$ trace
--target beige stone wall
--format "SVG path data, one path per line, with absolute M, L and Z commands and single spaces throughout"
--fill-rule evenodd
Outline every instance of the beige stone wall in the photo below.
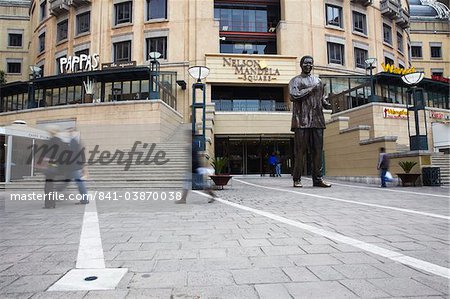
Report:
M 327 124 L 327 128 L 324 133 L 324 146 L 326 169 L 326 176 L 363 176 L 376 177 L 378 174 L 377 166 L 379 147 L 385 147 L 387 152 L 395 152 L 396 148 L 396 143 L 392 140 L 383 138 L 371 140 L 368 126 L 350 126 L 348 117 L 337 117 Z
M 28 47 L 30 39 L 30 28 L 28 10 L 29 8 L 25 6 L 4 6 L 3 3 L 0 7 L 0 69 L 5 71 L 7 83 L 15 81 L 24 81 L 28 80 L 29 68 L 30 63 L 29 60 L 29 54 Z M 18 30 L 22 32 L 22 47 L 8 47 L 8 30 Z M 21 74 L 7 74 L 7 59 L 16 59 L 22 63 Z
M 136 140 L 149 143 L 155 142 L 156 143 L 167 141 L 168 137 L 174 133 L 176 128 L 182 121 L 182 117 L 161 101 L 131 101 L 127 102 L 119 102 L 66 106 L 42 108 L 24 112 L 11 112 L 0 115 L 0 125 L 6 125 L 10 124 L 15 120 L 25 120 L 29 126 L 35 126 L 39 124 L 66 121 L 70 120 L 75 121 L 77 128 L 81 133 L 82 138 L 88 149 L 92 149 L 96 145 L 100 145 L 102 149 L 130 149 Z
M 443 69 L 443 76 L 450 79 L 450 55 L 449 51 L 450 47 L 450 23 L 443 21 L 417 21 L 419 20 L 411 22 L 411 43 L 422 43 L 422 58 L 412 58 L 412 66 L 419 70 L 423 70 L 426 78 L 431 78 L 432 73 L 431 69 Z M 437 42 L 442 43 L 442 59 L 431 58 L 430 43 Z
M 398 119 L 384 118 L 383 113 L 383 109 L 386 107 L 391 107 L 405 109 L 404 105 L 385 103 L 369 103 L 369 104 L 338 113 L 334 114 L 333 117 L 337 117 L 342 116 L 349 117 L 349 126 L 353 127 L 361 125 L 365 125 L 370 126 L 369 133 L 371 138 L 386 136 L 396 136 L 399 147 L 399 150 L 406 150 L 409 146 L 408 127 L 408 123 L 406 119 Z M 450 114 L 449 110 L 434 108 L 427 108 L 426 114 L 429 150 L 433 150 L 433 133 L 431 128 L 433 122 L 439 122 L 442 120 L 438 120 L 431 117 L 431 111 L 442 113 L 446 115 Z M 423 111 L 419 113 L 421 126 L 420 125 L 421 133 L 425 131 L 423 116 Z M 414 117 L 413 112 L 410 112 L 410 120 L 411 130 L 415 132 L 414 125 Z
M 227 134 L 290 134 L 291 116 L 291 112 L 281 112 L 277 113 L 259 112 L 248 113 L 242 112 L 216 112 L 214 120 L 214 135 Z

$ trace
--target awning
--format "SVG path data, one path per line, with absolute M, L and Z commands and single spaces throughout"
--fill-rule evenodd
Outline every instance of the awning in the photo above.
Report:
M 24 124 L 11 124 L 11 125 L 0 127 L 0 134 L 5 135 L 7 135 L 17 137 L 23 137 L 28 138 L 45 140 L 50 139 L 50 135 L 47 131 L 28 126 Z

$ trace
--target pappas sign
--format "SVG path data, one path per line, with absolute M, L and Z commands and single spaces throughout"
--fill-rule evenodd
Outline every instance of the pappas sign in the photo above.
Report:
M 79 56 L 75 56 L 63 57 L 59 59 L 60 71 L 61 73 L 68 72 L 74 72 L 76 69 L 82 71 L 89 71 L 98 69 L 99 65 L 99 54 L 88 55 L 82 54 Z
M 383 110 L 383 114 L 384 118 L 402 119 L 406 119 L 407 117 L 407 110 L 402 108 L 384 107 Z

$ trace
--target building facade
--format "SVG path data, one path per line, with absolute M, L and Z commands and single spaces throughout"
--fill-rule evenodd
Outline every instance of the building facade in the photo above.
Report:
M 435 1 L 431 1 L 423 3 L 418 0 L 410 0 L 411 12 L 411 52 L 412 64 L 419 70 L 423 71 L 426 77 L 431 78 L 433 75 L 437 81 L 442 78 L 450 79 L 450 53 L 448 52 L 450 47 L 450 12 L 447 6 L 442 3 Z
M 188 75 L 188 68 L 196 65 L 207 66 L 211 72 L 205 80 L 206 106 L 206 141 L 207 156 L 226 156 L 229 160 L 229 170 L 233 173 L 252 174 L 265 172 L 265 157 L 275 151 L 282 157 L 284 172 L 289 173 L 292 166 L 293 141 L 290 129 L 291 107 L 287 87 L 291 78 L 300 73 L 299 60 L 304 55 L 314 55 L 315 65 L 314 73 L 322 77 L 334 108 L 327 112 L 328 117 L 375 102 L 381 102 L 392 105 L 406 105 L 408 98 L 407 87 L 400 81 L 400 75 L 384 73 L 384 67 L 388 66 L 402 70 L 412 67 L 410 56 L 410 10 L 407 0 L 344 1 L 340 0 L 307 1 L 273 0 L 244 1 L 240 0 L 190 1 L 168 0 L 33 0 L 30 7 L 30 31 L 32 35 L 29 52 L 30 64 L 36 66 L 38 70 L 30 84 L 20 82 L 2 89 L 2 111 L 9 121 L 12 114 L 24 109 L 39 108 L 50 109 L 54 106 L 89 103 L 100 105 L 122 101 L 137 101 L 160 97 L 187 122 L 191 122 L 192 86 L 195 80 Z M 449 109 L 447 83 L 425 81 L 427 105 L 439 109 Z M 377 117 L 351 120 L 352 125 L 387 126 L 398 124 L 374 122 Z M 160 53 L 157 62 L 151 55 L 152 51 Z M 402 146 L 408 146 L 408 138 L 402 136 Z M 368 137 L 377 139 L 376 130 L 372 130 Z M 376 58 L 370 66 L 366 62 L 367 58 Z M 398 126 L 406 130 L 406 124 Z M 87 91 L 86 84 L 93 87 Z
M 1 24 L 0 29 L 0 34 L 1 38 L 0 43 L 0 62 L 1 60 L 0 70 L 4 70 L 6 82 L 20 81 L 24 81 L 28 80 L 29 68 L 28 70 L 30 56 L 29 55 L 30 29 L 31 31 L 29 12 L 30 0 L 11 0 L 7 1 L 3 0 L 0 3 L 0 20 Z

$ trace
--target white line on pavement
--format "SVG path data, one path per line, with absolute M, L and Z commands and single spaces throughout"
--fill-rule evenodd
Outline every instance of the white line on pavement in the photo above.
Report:
M 296 221 L 268 212 L 252 208 L 225 200 L 216 197 L 215 200 L 239 209 L 247 211 L 293 226 L 322 236 L 332 240 L 359 248 L 363 250 L 401 263 L 442 277 L 450 279 L 450 269 L 418 259 L 404 255 L 400 253 L 374 245 L 337 233 L 318 228 Z M 193 191 L 196 193 L 209 198 L 211 196 L 198 191 Z
M 324 199 L 343 202 L 361 205 L 393 210 L 408 213 L 437 218 L 443 219 L 450 220 L 450 216 L 448 216 L 437 214 L 418 211 L 408 209 L 398 208 L 389 206 L 367 203 L 359 202 L 355 201 L 342 199 L 326 196 L 301 192 L 290 190 L 278 188 L 264 186 L 251 183 L 243 181 L 238 179 L 234 179 L 234 181 L 256 187 L 261 188 L 272 190 L 297 194 Z
M 85 210 L 80 240 L 76 265 L 76 268 L 105 269 L 105 264 L 102 243 L 100 232 L 99 223 L 95 200 L 91 200 L 90 203 L 85 206 Z

